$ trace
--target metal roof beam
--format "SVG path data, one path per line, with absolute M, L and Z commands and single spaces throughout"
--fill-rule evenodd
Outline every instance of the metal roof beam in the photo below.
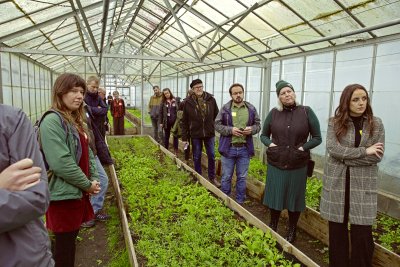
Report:
M 0 43 L 2 43 L 6 41 L 20 36 L 31 32 L 36 30 L 40 30 L 41 28 L 46 27 L 53 24 L 76 15 L 76 13 L 72 11 L 63 15 L 54 18 L 44 22 L 36 24 L 31 26 L 7 35 L 0 37 Z M 83 9 L 84 11 L 88 11 L 99 7 L 102 6 L 102 1 L 100 1 L 95 3 L 84 8 Z M 114 1 L 116 0 L 111 0 Z
M 217 40 L 204 54 L 201 59 L 202 61 L 226 36 L 231 34 L 232 30 L 236 28 L 240 23 L 247 15 L 258 7 L 258 3 L 256 3 L 244 13 L 229 29 L 230 30 L 225 31 L 225 32 L 222 37 Z M 221 28 L 222 30 L 222 27 Z
M 180 22 L 180 21 L 172 7 L 168 0 L 164 0 L 164 2 L 170 11 L 179 27 L 187 42 L 192 51 L 194 56 L 200 61 L 201 60 L 199 56 L 194 48 L 192 44 L 192 42 L 189 38 L 182 25 Z M 204 58 L 203 56 L 202 58 Z
M 219 25 L 214 22 L 209 18 L 199 12 L 191 7 L 183 3 L 182 1 L 178 0 L 172 0 L 182 5 L 183 5 L 184 8 L 198 17 L 209 24 L 214 28 L 220 27 Z M 230 38 L 237 43 L 250 52 L 255 52 L 255 50 L 245 43 L 233 35 L 231 34 L 229 34 L 229 38 Z M 227 31 L 222 28 L 220 28 L 221 32 L 225 33 Z M 262 58 L 262 56 L 258 56 L 261 60 Z M 222 25 L 225 24 L 224 22 Z
M 105 39 L 106 31 L 107 26 L 108 12 L 110 1 L 111 0 L 104 0 L 103 11 L 102 28 L 100 45 L 100 49 L 99 64 L 99 73 L 101 73 L 102 62 L 103 52 L 104 52 L 103 48 Z
M 94 50 L 97 53 L 99 53 L 99 49 L 98 47 L 89 23 L 84 10 L 83 9 L 82 5 L 80 2 L 80 0 L 76 0 L 80 13 L 82 17 L 88 33 L 90 38 L 89 39 L 92 43 Z M 77 17 L 76 15 L 75 17 Z
M 144 0 L 140 0 L 140 2 L 138 4 L 134 14 L 132 17 L 132 18 L 125 32 L 125 35 L 127 35 L 135 20 L 143 4 Z

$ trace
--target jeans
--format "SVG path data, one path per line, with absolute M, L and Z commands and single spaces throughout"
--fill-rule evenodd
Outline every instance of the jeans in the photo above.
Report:
M 227 156 L 221 156 L 222 168 L 221 187 L 221 191 L 229 196 L 231 192 L 231 183 L 234 170 L 236 164 L 236 175 L 237 179 L 236 184 L 236 201 L 239 203 L 243 203 L 246 198 L 246 178 L 248 174 L 248 170 L 250 159 L 246 145 L 242 147 L 230 147 L 229 151 Z
M 93 209 L 95 214 L 103 208 L 104 201 L 106 192 L 107 192 L 108 186 L 108 177 L 98 157 L 96 156 L 95 156 L 97 171 L 98 169 L 99 180 L 101 189 L 99 193 L 91 196 L 90 202 L 91 202 Z
M 193 159 L 194 163 L 195 171 L 201 175 L 202 174 L 201 159 L 203 143 L 204 143 L 205 148 L 208 159 L 208 179 L 212 180 L 213 179 L 215 178 L 215 153 L 214 149 L 215 141 L 215 137 L 211 137 L 207 138 L 191 138 L 192 144 Z
M 154 131 L 153 134 L 154 139 L 158 142 L 160 142 L 162 139 L 162 131 L 159 127 L 159 119 L 157 118 L 151 118 L 153 130 Z

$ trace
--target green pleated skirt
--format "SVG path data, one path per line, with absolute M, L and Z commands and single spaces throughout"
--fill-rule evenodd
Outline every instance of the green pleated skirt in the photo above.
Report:
M 307 175 L 307 166 L 298 169 L 288 170 L 282 170 L 273 166 L 268 163 L 266 184 L 263 203 L 272 209 L 278 210 L 282 210 L 286 209 L 290 211 L 304 211 L 306 206 L 305 203 L 305 195 Z

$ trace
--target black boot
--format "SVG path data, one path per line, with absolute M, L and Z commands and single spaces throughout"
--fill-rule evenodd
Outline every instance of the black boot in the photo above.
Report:
M 273 231 L 277 232 L 277 228 L 280 216 L 281 211 L 272 209 L 270 209 L 270 222 L 269 226 Z
M 296 238 L 296 225 L 289 225 L 288 233 L 286 239 L 288 242 L 293 243 L 294 243 L 294 242 Z
M 289 226 L 287 235 L 286 240 L 291 243 L 292 243 L 295 241 L 296 237 L 296 228 L 298 220 L 300 216 L 300 212 L 294 212 L 288 211 L 289 215 Z

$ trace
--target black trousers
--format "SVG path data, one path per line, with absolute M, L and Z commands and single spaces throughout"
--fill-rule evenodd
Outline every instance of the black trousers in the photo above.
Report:
M 75 254 L 76 246 L 75 244 L 77 236 L 78 236 L 79 230 L 75 230 L 77 231 L 70 232 L 58 233 L 54 233 L 55 237 L 55 242 L 54 255 L 53 255 L 55 262 L 55 267 L 74 267 L 75 261 Z
M 329 221 L 329 266 L 334 267 L 368 267 L 372 266 L 372 260 L 374 248 L 374 243 L 372 233 L 372 225 L 360 225 L 350 224 L 350 230 L 349 230 L 348 225 L 349 203 L 350 181 L 349 175 L 346 175 L 346 179 L 344 217 L 343 223 L 337 223 Z M 350 231 L 351 253 L 350 252 L 349 231 Z

